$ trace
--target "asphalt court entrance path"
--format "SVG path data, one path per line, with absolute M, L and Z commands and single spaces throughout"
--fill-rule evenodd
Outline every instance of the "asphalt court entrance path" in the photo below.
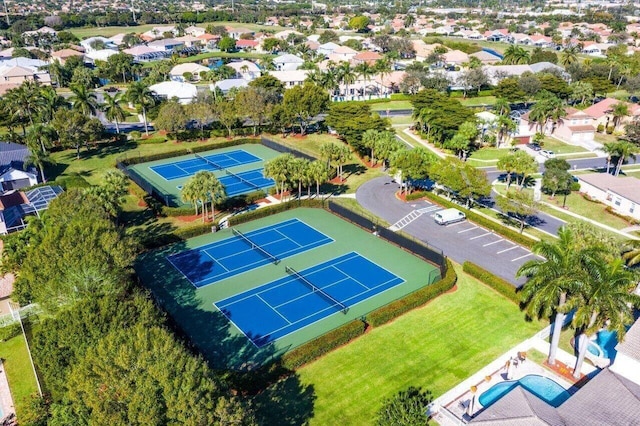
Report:
M 377 178 L 363 184 L 356 193 L 357 200 L 363 207 L 392 224 L 401 223 L 402 231 L 443 250 L 445 254 L 458 263 L 462 263 L 467 260 L 475 263 L 519 287 L 525 283 L 525 278 L 516 279 L 515 274 L 522 264 L 530 260 L 539 258 L 526 248 L 512 242 L 489 230 L 467 220 L 444 226 L 435 223 L 433 215 L 444 208 L 427 201 L 403 202 L 395 197 L 395 193 L 401 188 L 388 176 Z M 401 220 L 408 216 L 413 219 L 408 223 Z

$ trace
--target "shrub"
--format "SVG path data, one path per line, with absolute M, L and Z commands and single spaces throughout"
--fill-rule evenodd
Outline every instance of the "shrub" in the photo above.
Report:
M 392 302 L 368 314 L 366 318 L 367 322 L 374 327 L 382 325 L 398 317 L 411 310 L 421 306 L 429 301 L 453 288 L 457 281 L 457 275 L 450 261 L 447 258 L 447 273 L 441 280 L 417 290 L 403 298 Z
M 578 182 L 572 182 L 570 186 L 570 191 L 579 191 L 580 189 L 580 183 Z
M 228 220 L 229 225 L 232 226 L 269 216 L 274 214 L 286 211 L 299 207 L 323 207 L 323 202 L 319 200 L 293 200 L 291 201 L 257 209 L 253 211 L 230 217 Z
M 597 132 L 602 133 L 604 132 L 605 128 L 604 124 L 599 124 L 597 127 Z
M 359 320 L 354 320 L 315 339 L 294 349 L 283 356 L 281 362 L 284 367 L 293 370 L 298 368 L 305 364 L 310 362 L 338 347 L 347 343 L 363 334 L 365 330 L 365 324 Z
M 71 173 L 66 176 L 60 176 L 55 179 L 54 183 L 62 187 L 66 190 L 73 188 L 87 188 L 91 186 L 84 178 L 77 173 Z
M 413 192 L 408 194 L 405 198 L 407 201 L 411 201 L 419 199 L 425 197 L 427 191 L 415 191 Z
M 192 206 L 174 207 L 163 206 L 161 209 L 161 215 L 169 217 L 190 216 L 195 214 L 195 210 Z
M 158 144 L 166 142 L 167 140 L 165 136 L 157 136 L 146 139 L 143 139 L 137 142 L 140 144 L 145 144 L 143 145 L 150 144 Z
M 494 231 L 501 236 L 530 249 L 536 242 L 535 240 L 519 233 L 518 231 L 511 229 L 477 213 L 472 210 L 465 210 L 465 213 L 468 219 L 478 224 L 488 228 Z M 426 192 L 424 196 L 446 208 L 460 208 L 460 206 L 431 192 Z
M 614 129 L 614 127 L 612 126 L 607 126 L 606 129 L 606 133 L 610 135 L 611 134 L 613 133 Z
M 463 271 L 467 273 L 492 288 L 499 293 L 515 303 L 520 305 L 521 299 L 516 289 L 512 284 L 477 265 L 471 262 L 467 261 L 463 263 Z
M 21 327 L 19 321 L 14 323 L 10 324 L 0 328 L 0 341 L 6 341 L 21 334 Z
M 136 130 L 129 132 L 129 137 L 136 140 L 141 138 L 141 132 Z
M 631 225 L 635 225 L 639 223 L 638 220 L 637 220 L 632 217 L 621 214 L 611 207 L 611 206 L 607 206 L 605 209 L 607 212 L 626 221 Z

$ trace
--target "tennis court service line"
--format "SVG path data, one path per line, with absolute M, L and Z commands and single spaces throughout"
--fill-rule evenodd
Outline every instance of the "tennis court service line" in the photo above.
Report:
M 196 153 L 194 153 L 194 156 L 199 159 L 213 166 L 217 169 L 222 170 L 224 170 L 224 168 L 218 164 Z
M 232 227 L 232 233 L 251 245 L 252 249 L 257 250 L 272 260 L 272 262 L 276 265 L 280 263 L 280 259 L 279 259 L 254 242 L 250 239 L 244 234 L 240 231 Z
M 285 271 L 290 274 L 295 276 L 299 280 L 307 285 L 311 288 L 312 292 L 317 293 L 327 299 L 334 304 L 339 306 L 343 314 L 347 313 L 349 308 L 341 302 L 336 299 L 311 282 L 297 271 L 291 267 L 285 265 Z

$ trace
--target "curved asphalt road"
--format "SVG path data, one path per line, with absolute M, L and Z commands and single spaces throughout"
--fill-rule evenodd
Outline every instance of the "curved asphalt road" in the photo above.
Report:
M 524 262 L 537 258 L 530 251 L 498 236 L 491 231 L 478 226 L 468 221 L 442 226 L 436 224 L 432 216 L 434 212 L 443 208 L 427 201 L 403 202 L 396 198 L 395 194 L 401 188 L 388 175 L 367 182 L 359 187 L 356 194 L 356 199 L 362 206 L 391 224 L 395 223 L 412 212 L 422 210 L 422 215 L 404 227 L 402 231 L 426 243 L 443 251 L 445 255 L 457 262 L 462 263 L 468 259 L 519 287 L 524 283 L 524 279 L 515 280 L 515 273 Z

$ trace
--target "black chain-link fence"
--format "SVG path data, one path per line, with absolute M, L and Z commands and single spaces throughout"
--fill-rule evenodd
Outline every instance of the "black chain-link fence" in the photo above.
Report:
M 317 159 L 314 156 L 304 153 L 297 149 L 289 145 L 269 139 L 263 136 L 261 139 L 261 143 L 265 146 L 279 152 L 284 153 L 290 153 L 297 157 L 306 159 L 310 161 L 313 161 Z
M 444 277 L 447 270 L 447 266 L 446 257 L 440 249 L 425 244 L 420 241 L 392 231 L 368 218 L 360 214 L 329 200 L 327 208 L 332 212 L 349 221 L 375 233 L 380 237 L 390 242 L 407 250 L 433 264 L 439 267 L 440 271 L 440 277 Z

